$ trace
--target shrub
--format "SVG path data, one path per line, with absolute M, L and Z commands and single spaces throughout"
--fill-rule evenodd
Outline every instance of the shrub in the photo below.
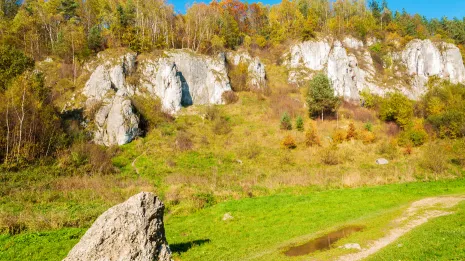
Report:
M 379 105 L 381 98 L 382 97 L 373 94 L 368 90 L 363 90 L 360 94 L 361 98 L 361 102 L 362 106 L 368 108 L 372 109 L 377 107 Z
M 240 153 L 244 155 L 249 159 L 254 159 L 258 157 L 261 153 L 261 148 L 256 144 L 249 144 L 251 143 L 247 144 L 243 151 Z
M 233 91 L 237 92 L 244 91 L 249 91 L 249 88 L 247 84 L 248 76 L 248 67 L 246 63 L 245 63 L 240 62 L 237 66 L 231 65 L 229 67 L 228 74 L 231 82 L 231 86 L 233 90 Z
M 387 95 L 387 96 L 381 103 L 379 114 L 381 119 L 385 121 L 392 121 L 396 122 L 400 126 L 404 128 L 410 123 L 414 113 L 413 102 L 408 99 L 407 97 L 400 93 L 396 92 L 397 93 L 392 93 Z
M 296 129 L 299 131 L 304 131 L 304 124 L 303 120 L 301 116 L 298 116 L 296 120 Z
M 377 149 L 377 153 L 386 157 L 387 158 L 392 160 L 393 159 L 397 157 L 398 153 L 398 149 L 397 144 L 395 140 L 386 141 L 388 140 L 386 140 L 379 144 L 379 145 Z
M 401 131 L 399 126 L 396 123 L 392 122 L 388 122 L 385 127 L 385 131 L 387 135 L 387 136 L 392 137 L 397 136 L 400 132 Z
M 351 140 L 356 138 L 357 135 L 356 132 L 355 124 L 352 122 L 350 122 L 346 137 L 347 140 Z
M 427 140 L 428 139 L 428 135 L 423 126 L 423 124 L 422 120 L 416 120 L 413 126 L 401 132 L 399 139 L 399 144 L 403 146 L 404 146 L 410 143 L 415 147 L 423 145 Z
M 369 144 L 375 142 L 376 138 L 375 134 L 372 132 L 364 130 L 364 131 L 361 132 L 361 139 L 364 144 Z
M 364 129 L 367 131 L 372 132 L 373 130 L 373 124 L 371 122 L 367 122 L 366 124 L 365 122 Z
M 220 119 L 215 120 L 213 127 L 213 132 L 218 135 L 224 135 L 229 133 L 233 130 L 232 129 L 229 122 L 227 118 L 223 117 L 218 118 Z
M 283 130 L 292 130 L 292 126 L 291 119 L 288 113 L 286 111 L 281 118 L 280 124 L 280 128 Z
M 297 99 L 290 97 L 287 92 L 291 90 L 287 90 L 283 94 L 283 91 L 275 92 L 272 95 L 270 101 L 271 107 L 273 114 L 274 117 L 281 117 L 284 113 L 288 113 L 291 117 L 295 117 L 300 111 L 302 107 L 302 103 Z M 257 93 L 257 95 L 262 95 L 258 93 Z
M 439 137 L 444 138 L 446 137 L 453 138 L 461 137 L 465 136 L 465 88 L 459 84 L 454 84 L 444 81 L 440 81 L 436 79 L 429 82 L 429 91 L 424 96 L 422 100 L 425 115 L 428 122 L 433 126 L 434 130 L 438 133 Z
M 194 195 L 194 199 L 196 207 L 199 209 L 200 209 L 212 206 L 216 203 L 216 200 L 213 194 L 211 193 L 198 193 Z
M 83 174 L 110 174 L 116 172 L 111 159 L 113 155 L 111 154 L 112 150 L 99 145 L 94 144 L 90 143 L 80 142 L 75 144 L 69 149 L 61 152 L 58 158 L 58 164 L 60 168 L 68 169 L 71 172 L 77 172 Z
M 447 156 L 447 152 L 443 147 L 436 143 L 430 143 L 427 147 L 423 154 L 422 160 L 420 164 L 423 168 L 428 169 L 436 173 L 442 173 L 447 170 L 448 161 Z
M 305 143 L 307 147 L 317 146 L 321 146 L 321 143 L 319 138 L 317 132 L 316 128 L 312 122 L 305 134 Z
M 223 101 L 227 104 L 232 104 L 236 103 L 239 99 L 238 95 L 235 92 L 231 91 L 227 91 L 223 93 L 222 96 Z
M 193 143 L 191 139 L 189 134 L 183 131 L 179 131 L 177 134 L 175 141 L 175 148 L 180 151 L 182 151 L 191 150 L 193 147 Z
M 335 143 L 341 143 L 345 141 L 347 139 L 347 135 L 345 131 L 341 129 L 338 129 L 333 132 L 332 138 Z
M 342 163 L 342 161 L 338 152 L 338 148 L 336 144 L 334 144 L 329 147 L 325 148 L 321 151 L 321 162 L 326 165 L 337 165 L 341 163 Z
M 204 117 L 206 120 L 213 121 L 219 118 L 220 118 L 220 112 L 217 106 L 212 105 L 205 107 L 205 112 Z
M 295 149 L 297 146 L 295 142 L 295 140 L 293 136 L 289 135 L 288 135 L 283 139 L 282 144 L 282 146 L 287 149 Z
M 157 127 L 161 124 L 167 122 L 172 121 L 172 117 L 168 114 L 162 111 L 162 106 L 161 101 L 157 98 L 148 97 L 144 96 L 136 96 L 132 98 L 132 102 L 141 119 L 141 126 L 145 131 L 149 131 L 149 130 Z

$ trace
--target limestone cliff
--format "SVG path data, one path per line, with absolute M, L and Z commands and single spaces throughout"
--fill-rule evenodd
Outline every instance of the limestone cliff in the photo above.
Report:
M 177 50 L 175 51 L 166 51 L 161 55 L 139 59 L 134 53 L 129 52 L 116 58 L 109 57 L 105 54 L 99 54 L 97 61 L 93 61 L 86 66 L 90 76 L 82 91 L 86 99 L 85 106 L 88 110 L 97 107 L 94 119 L 91 125 L 95 142 L 106 146 L 126 144 L 140 134 L 139 125 L 139 119 L 132 105 L 130 98 L 134 95 L 147 95 L 151 97 L 160 99 L 163 111 L 173 115 L 180 110 L 182 106 L 209 104 L 224 104 L 222 96 L 224 92 L 231 91 L 227 70 L 225 56 L 221 54 L 215 57 L 196 54 L 187 50 Z M 128 81 L 127 77 L 132 77 L 133 81 Z
M 382 81 L 380 75 L 377 74 L 371 54 L 367 46 L 361 41 L 351 37 L 346 37 L 341 41 L 330 38 L 304 42 L 292 46 L 289 52 L 285 54 L 285 64 L 289 70 L 289 83 L 300 86 L 311 78 L 316 72 L 324 72 L 332 82 L 336 94 L 343 97 L 347 100 L 359 100 L 359 93 L 363 90 L 368 90 L 373 93 L 380 95 L 396 90 L 403 93 L 412 99 L 418 99 L 426 90 L 426 84 L 430 76 L 436 76 L 454 83 L 465 83 L 465 70 L 460 51 L 455 45 L 442 42 L 433 43 L 429 40 L 414 40 L 407 44 L 401 52 L 391 53 L 388 57 L 394 64 L 389 65 L 395 76 L 388 77 L 388 82 Z M 370 39 L 368 45 L 375 44 L 376 40 Z M 401 81 L 407 77 L 408 81 Z M 383 63 L 384 67 L 389 66 Z

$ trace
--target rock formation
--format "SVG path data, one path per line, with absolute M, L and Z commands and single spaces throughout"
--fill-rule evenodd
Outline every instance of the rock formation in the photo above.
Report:
M 143 192 L 132 197 L 125 202 L 115 206 L 109 209 L 101 215 L 87 231 L 81 239 L 68 254 L 64 261 L 119 261 L 127 260 L 150 261 L 171 261 L 171 252 L 166 241 L 163 220 L 164 205 L 154 194 Z
M 248 82 L 249 88 L 253 90 L 263 90 L 267 88 L 266 75 L 265 65 L 261 61 L 258 57 L 251 57 L 248 53 L 244 52 L 231 52 L 226 55 L 228 63 L 232 64 L 232 65 L 236 66 L 242 63 L 247 64 Z
M 145 60 L 140 67 L 141 77 L 140 79 L 141 87 L 145 88 L 152 96 L 161 98 L 162 107 L 168 114 L 173 114 L 180 110 L 182 106 L 182 82 L 176 66 L 173 62 L 162 60 Z
M 364 47 L 364 43 L 356 39 L 347 37 L 342 42 L 337 40 L 326 38 L 319 41 L 308 41 L 292 46 L 288 55 L 289 56 L 285 64 L 290 70 L 289 77 L 289 82 L 298 86 L 311 79 L 316 72 L 325 72 L 332 83 L 336 94 L 341 96 L 348 100 L 358 100 L 360 91 L 364 89 L 372 90 L 375 92 L 379 92 L 378 88 L 370 82 L 371 78 L 375 71 L 371 57 Z M 360 68 L 357 56 L 362 58 L 366 68 Z
M 86 98 L 86 108 L 91 109 L 97 107 L 95 115 L 93 135 L 96 143 L 108 146 L 115 145 L 121 145 L 129 142 L 140 134 L 139 125 L 139 119 L 136 114 L 131 103 L 130 97 L 136 94 L 160 99 L 163 111 L 173 115 L 180 110 L 182 106 L 187 106 L 195 104 L 223 104 L 222 94 L 227 91 L 231 91 L 224 54 L 214 57 L 196 54 L 186 50 L 178 50 L 174 51 L 165 51 L 162 56 L 142 59 L 136 63 L 137 58 L 135 54 L 128 53 L 116 58 L 109 58 L 102 54 L 98 58 L 104 62 L 91 66 L 87 69 L 92 72 L 89 79 L 86 83 L 82 93 Z M 126 78 L 134 75 L 139 84 L 133 85 L 128 83 Z
M 134 139 L 140 132 L 139 127 L 139 119 L 134 112 L 129 96 L 134 94 L 134 87 L 127 84 L 125 79 L 134 69 L 134 65 L 136 57 L 134 53 L 129 53 L 116 59 L 106 59 L 104 56 L 105 63 L 97 66 L 86 83 L 82 93 L 87 99 L 85 105 L 88 110 L 95 110 L 94 121 L 94 142 L 108 146 L 115 145 L 122 145 L 127 143 Z
M 387 92 L 400 91 L 412 99 L 418 99 L 426 90 L 426 84 L 430 76 L 436 76 L 454 83 L 465 83 L 465 70 L 460 51 L 455 45 L 441 42 L 434 43 L 429 40 L 412 40 L 400 53 L 391 53 L 389 58 L 395 63 L 389 67 L 395 73 L 396 77 L 391 77 L 389 84 L 383 82 L 378 79 L 371 54 L 363 42 L 351 37 L 347 37 L 340 41 L 327 38 L 316 41 L 302 42 L 291 47 L 289 53 L 285 54 L 285 64 L 289 69 L 289 83 L 300 86 L 313 77 L 316 72 L 324 72 L 332 82 L 336 94 L 341 96 L 348 100 L 359 100 L 359 94 L 363 89 L 382 96 Z M 379 41 L 375 39 L 369 39 L 368 46 L 372 45 Z M 401 80 L 406 76 L 411 78 L 409 84 Z
M 419 94 L 423 94 L 426 90 L 425 86 L 428 81 L 429 77 L 436 76 L 442 79 L 449 80 L 453 83 L 465 83 L 465 69 L 460 51 L 455 45 L 448 43 L 440 42 L 434 43 L 430 40 L 413 40 L 408 43 L 400 55 L 396 55 L 396 58 L 401 60 L 406 67 L 409 75 L 413 77 L 413 82 L 412 87 Z

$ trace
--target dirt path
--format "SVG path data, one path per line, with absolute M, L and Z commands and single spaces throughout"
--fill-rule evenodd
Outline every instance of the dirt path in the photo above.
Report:
M 339 257 L 338 261 L 354 261 L 363 259 L 377 252 L 388 245 L 392 243 L 411 230 L 427 222 L 431 219 L 442 216 L 448 215 L 454 213 L 447 209 L 449 209 L 465 199 L 465 197 L 455 197 L 450 196 L 446 197 L 438 197 L 426 198 L 412 203 L 408 209 L 404 212 L 402 216 L 394 220 L 393 223 L 396 228 L 391 229 L 387 234 L 387 235 L 371 243 L 368 248 L 363 249 L 359 252 Z

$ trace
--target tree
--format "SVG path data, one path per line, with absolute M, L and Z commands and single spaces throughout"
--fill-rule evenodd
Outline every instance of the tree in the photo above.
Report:
M 95 52 L 99 52 L 99 51 L 103 50 L 104 46 L 103 37 L 102 39 L 101 33 L 101 29 L 99 28 L 100 27 L 96 25 L 92 27 L 89 33 L 87 44 L 89 49 Z
M 7 86 L 12 79 L 21 74 L 25 71 L 34 67 L 34 60 L 31 58 L 26 56 L 22 52 L 11 47 L 2 47 L 0 50 L 0 91 L 7 89 Z
M 296 129 L 299 131 L 304 131 L 304 124 L 303 120 L 301 116 L 298 116 L 296 120 Z
M 76 11 L 78 7 L 78 3 L 73 0 L 61 0 L 61 4 L 59 8 L 64 19 L 67 21 L 75 17 L 76 17 Z
M 340 98 L 335 96 L 333 87 L 330 81 L 326 75 L 320 73 L 315 76 L 310 82 L 308 90 L 307 99 L 307 103 L 309 110 L 310 117 L 317 118 L 321 114 L 321 120 L 324 120 L 324 113 L 333 113 L 339 108 L 340 104 Z
M 1 161 L 8 166 L 19 166 L 43 157 L 51 156 L 60 145 L 62 132 L 60 119 L 51 102 L 51 94 L 49 89 L 44 86 L 44 79 L 42 74 L 33 72 L 25 72 L 14 80 L 9 88 L 5 92 L 0 94 L 0 98 L 5 102 L 0 106 L 0 132 L 2 135 L 2 139 L 0 151 Z
M 280 123 L 280 128 L 283 130 L 292 130 L 292 126 L 291 119 L 288 113 L 286 112 L 285 112 L 282 117 Z

